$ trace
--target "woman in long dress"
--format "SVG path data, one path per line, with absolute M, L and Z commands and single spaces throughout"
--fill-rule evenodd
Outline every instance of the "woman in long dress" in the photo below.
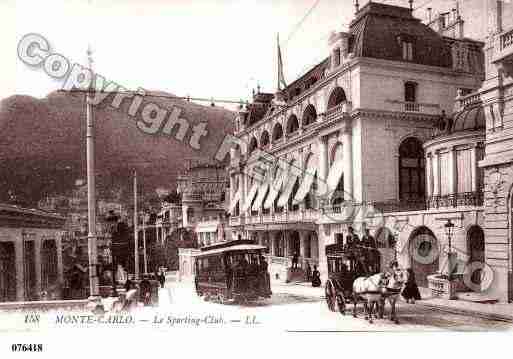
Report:
M 312 275 L 312 287 L 319 287 L 321 284 L 320 276 L 320 272 L 317 270 L 317 266 L 315 265 L 314 264 L 314 269 Z
M 407 303 L 415 304 L 415 300 L 420 300 L 421 296 L 418 287 L 416 283 L 415 276 L 413 269 L 409 268 L 407 269 L 408 277 L 405 286 L 402 293 L 403 298 L 405 299 Z

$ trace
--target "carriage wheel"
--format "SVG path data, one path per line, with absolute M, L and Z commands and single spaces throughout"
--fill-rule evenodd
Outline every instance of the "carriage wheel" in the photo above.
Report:
M 330 311 L 334 312 L 335 311 L 336 311 L 335 305 L 336 307 L 336 296 L 335 289 L 331 281 L 326 282 L 325 291 L 325 296 L 327 305 Z
M 345 299 L 343 295 L 342 294 L 338 294 L 336 297 L 338 311 L 343 315 L 345 315 L 346 307 Z

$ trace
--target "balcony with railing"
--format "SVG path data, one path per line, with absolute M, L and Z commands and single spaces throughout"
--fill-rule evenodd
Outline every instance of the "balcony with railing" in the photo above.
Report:
M 337 219 L 345 218 L 347 219 L 351 218 L 361 211 L 366 212 L 368 211 L 384 213 L 400 212 L 419 211 L 427 209 L 425 198 L 419 198 L 417 199 L 393 200 L 377 202 L 361 202 L 345 201 L 339 204 L 327 204 L 322 207 L 324 214 Z
M 390 105 L 388 107 L 391 111 L 398 112 L 415 113 L 433 115 L 439 115 L 441 111 L 440 106 L 437 104 L 424 103 L 414 102 L 395 100 L 389 100 L 385 101 Z
M 194 192 L 186 192 L 183 194 L 183 198 L 182 201 L 202 201 L 203 199 L 203 195 L 202 193 Z
M 241 216 L 231 216 L 229 220 L 229 225 L 232 226 L 240 226 L 244 224 L 244 218 Z
M 337 105 L 327 110 L 324 115 L 325 121 L 331 121 L 341 117 L 346 110 L 348 104 L 344 102 Z
M 502 32 L 496 39 L 495 46 L 496 51 L 493 60 L 494 63 L 501 62 L 506 62 L 513 65 L 513 28 L 511 28 L 506 31 Z
M 433 196 L 428 199 L 427 204 L 428 209 L 449 208 L 461 207 L 470 206 L 476 206 L 478 207 L 483 205 L 484 196 L 482 191 L 478 191 L 476 192 L 466 192 L 440 196 Z
M 246 216 L 245 223 L 248 224 L 267 224 L 284 223 L 282 224 L 291 223 L 296 223 L 300 222 L 305 223 L 313 223 L 317 220 L 319 216 L 319 212 L 314 209 L 303 209 L 305 210 L 288 211 L 260 214 L 253 214 L 250 216 Z

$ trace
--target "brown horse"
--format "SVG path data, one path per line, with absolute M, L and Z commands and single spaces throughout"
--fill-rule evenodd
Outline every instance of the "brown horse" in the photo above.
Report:
M 376 309 L 379 310 L 379 302 L 382 298 L 382 296 L 388 283 L 388 273 L 379 273 L 369 277 L 358 277 L 353 283 L 353 299 L 354 303 L 353 316 L 356 317 L 356 305 L 360 298 L 364 299 L 365 319 L 372 323 L 373 323 L 373 316 L 374 304 L 376 304 Z

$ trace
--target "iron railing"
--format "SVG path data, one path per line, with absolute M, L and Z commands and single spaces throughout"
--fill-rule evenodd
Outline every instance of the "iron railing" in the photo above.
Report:
M 441 195 L 433 196 L 428 199 L 427 206 L 429 209 L 436 208 L 452 207 L 467 206 L 482 206 L 484 198 L 483 192 L 479 191 L 474 192 L 469 192 L 459 193 L 447 195 Z

